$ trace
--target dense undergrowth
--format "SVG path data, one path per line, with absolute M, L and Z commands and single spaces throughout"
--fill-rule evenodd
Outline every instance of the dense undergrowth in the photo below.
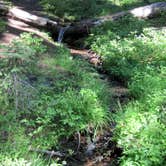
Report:
M 89 132 L 94 133 L 101 128 L 107 125 L 109 118 L 108 112 L 110 99 L 108 86 L 105 82 L 99 79 L 99 76 L 93 68 L 85 61 L 71 57 L 68 49 L 64 46 L 60 44 L 56 44 L 55 50 L 50 50 L 43 44 L 42 40 L 30 34 L 25 33 L 18 39 L 14 41 L 8 46 L 1 45 L 0 48 L 3 52 L 3 56 L 0 60 L 0 103 L 1 107 L 0 114 L 0 165 L 10 166 L 20 165 L 43 166 L 48 165 L 65 165 L 65 162 L 62 164 L 56 160 L 45 157 L 34 152 L 30 152 L 29 149 L 54 150 L 61 150 L 64 141 L 79 132 L 86 134 Z M 102 55 L 103 64 L 103 68 L 111 78 L 119 81 L 129 88 L 132 101 L 120 107 L 114 115 L 116 124 L 114 137 L 119 147 L 124 151 L 119 161 L 120 165 L 125 166 L 159 166 L 166 165 L 165 159 L 166 155 L 166 101 L 166 30 L 162 27 L 166 26 L 165 21 L 166 17 L 166 13 L 161 13 L 161 17 L 148 20 L 140 20 L 128 16 L 116 22 L 109 22 L 93 30 L 91 35 L 87 41 L 87 46 L 91 45 L 92 50 Z M 83 19 L 91 16 L 93 17 L 124 10 L 136 6 L 147 4 L 147 1 L 131 0 L 114 1 L 110 0 L 100 1 L 93 0 L 77 1 L 70 0 L 58 1 L 51 1 L 41 0 L 46 11 L 50 14 L 58 16 L 64 19 L 75 20 Z M 0 20 L 0 32 L 4 31 L 5 27 L 5 23 Z M 65 154 L 72 155 L 71 149 L 66 149 Z M 158 2 L 152 0 L 149 2 Z
M 31 163 L 31 165 L 48 165 L 41 159 L 30 155 L 29 148 L 47 150 L 59 150 L 61 146 L 61 139 L 66 139 L 78 132 L 82 132 L 86 131 L 86 133 L 96 131 L 108 124 L 109 95 L 105 92 L 108 90 L 105 82 L 100 80 L 98 75 L 92 67 L 86 62 L 78 59 L 74 59 L 71 57 L 68 49 L 61 45 L 57 44 L 54 50 L 48 51 L 47 47 L 42 44 L 42 40 L 36 37 L 32 37 L 32 34 L 23 33 L 19 39 L 15 40 L 8 46 L 1 46 L 4 58 L 0 58 L 0 103 L 1 107 L 0 114 L 0 165 L 21 165 L 27 165 L 23 162 Z
M 166 149 L 166 116 L 165 118 L 166 103 L 166 33 L 165 25 L 166 14 L 162 12 L 161 17 L 148 21 L 138 20 L 129 16 L 116 22 L 109 22 L 104 25 L 93 30 L 92 34 L 87 43 L 91 44 L 91 48 L 102 56 L 103 62 L 103 67 L 112 78 L 118 79 L 122 82 L 129 88 L 132 99 L 128 104 L 120 108 L 115 117 L 116 124 L 115 135 L 115 139 L 120 147 L 123 149 L 123 154 L 120 160 L 120 165 L 127 166 L 152 166 L 165 165 Z

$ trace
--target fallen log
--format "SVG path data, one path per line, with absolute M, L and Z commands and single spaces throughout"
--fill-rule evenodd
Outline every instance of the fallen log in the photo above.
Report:
M 95 19 L 91 19 L 85 20 L 82 21 L 77 23 L 73 23 L 69 25 L 64 25 L 68 27 L 65 31 L 65 36 L 78 35 L 84 34 L 88 34 L 90 29 L 95 26 L 98 26 L 108 21 L 114 21 L 127 15 L 130 14 L 135 17 L 140 18 L 147 18 L 152 17 L 158 14 L 163 11 L 166 11 L 166 2 L 158 2 L 152 4 L 126 11 L 117 13 L 116 14 L 99 17 Z M 1 4 L 0 5 L 0 10 L 1 14 L 5 14 L 13 18 L 18 19 L 24 22 L 37 27 L 41 27 L 50 31 L 56 35 L 59 33 L 60 29 L 64 26 L 61 22 L 59 22 L 52 20 L 48 18 L 42 17 L 37 16 L 25 11 L 15 7 L 11 7 L 11 8 L 5 5 Z
M 42 17 L 35 15 L 32 14 L 16 7 L 10 7 L 1 3 L 0 4 L 0 13 L 1 11 L 0 15 L 6 15 L 14 19 L 16 19 L 26 23 L 32 25 L 36 27 L 43 27 L 47 28 L 49 26 L 58 27 L 58 22 L 50 19 L 48 18 Z
M 166 12 L 166 2 L 158 2 L 156 3 L 155 3 L 141 7 L 136 8 L 126 11 L 119 12 L 115 14 L 108 15 L 100 17 L 99 17 L 95 19 L 84 20 L 78 23 L 77 23 L 69 28 L 65 33 L 67 35 L 75 33 L 89 33 L 89 30 L 93 27 L 101 25 L 106 22 L 109 21 L 115 21 L 127 15 L 130 15 L 137 18 L 148 19 L 146 18 L 151 18 L 161 13 L 162 12 Z
M 134 17 L 146 19 L 147 18 L 153 17 L 162 12 L 166 11 L 166 2 L 158 2 L 156 3 L 152 3 L 152 4 L 141 7 L 135 8 L 124 12 L 120 12 L 116 14 L 112 15 L 109 15 L 101 17 L 100 18 L 98 21 L 101 22 L 103 22 L 111 20 L 115 21 L 116 20 L 128 14 L 130 14 Z

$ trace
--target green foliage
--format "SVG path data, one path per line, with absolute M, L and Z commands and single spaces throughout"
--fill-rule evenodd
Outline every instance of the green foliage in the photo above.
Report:
M 143 28 L 146 24 L 143 20 L 138 20 L 129 16 L 126 17 L 116 22 L 109 22 L 104 25 L 104 26 L 94 29 L 91 36 L 88 41 L 88 43 L 92 43 L 91 48 L 102 56 L 103 60 L 103 65 L 104 69 L 108 71 L 111 76 L 118 77 L 118 79 L 127 81 L 131 76 L 132 75 L 134 70 L 137 66 L 137 59 L 135 58 L 140 58 L 140 61 L 144 56 L 144 54 L 141 47 L 145 47 L 142 40 L 138 37 L 139 38 L 135 37 L 142 32 Z M 136 47 L 135 48 L 135 44 L 138 44 L 138 42 L 141 44 Z M 141 52 L 142 56 L 139 55 L 138 51 L 140 51 Z M 136 53 L 139 56 L 131 56 Z
M 43 160 L 41 156 L 32 155 L 28 158 L 30 159 L 21 158 L 21 157 L 16 158 L 16 157 L 13 158 L 10 156 L 2 154 L 0 154 L 0 166 L 61 166 L 65 165 L 62 163 L 62 164 L 58 161 L 54 160 L 53 162 L 53 160 L 48 163 L 44 160 Z
M 19 44 L 21 43 L 29 47 L 33 50 L 35 54 L 41 54 L 45 52 L 46 52 L 47 48 L 46 46 L 42 44 L 43 40 L 42 39 L 37 37 L 32 34 L 34 33 L 23 33 L 19 36 L 21 37 L 17 40 L 12 42 Z
M 166 82 L 165 78 L 166 68 L 164 67 L 160 67 L 160 69 L 151 69 L 144 72 L 139 72 L 135 73 L 135 74 L 132 79 L 129 85 L 130 90 L 133 97 L 134 96 L 136 98 L 143 98 L 147 96 L 155 93 L 159 91 L 161 91 L 165 88 Z
M 69 56 L 69 52 L 65 48 L 61 46 L 57 46 L 56 54 L 51 57 L 43 57 L 38 61 L 38 65 L 34 66 L 33 72 L 30 74 L 37 75 L 37 81 L 33 82 L 33 86 L 37 90 L 40 97 L 35 102 L 35 110 L 34 115 L 37 118 L 28 119 L 24 119 L 23 122 L 27 125 L 35 125 L 36 129 L 30 134 L 35 138 L 34 142 L 40 146 L 47 148 L 49 148 L 56 145 L 59 139 L 63 137 L 69 136 L 73 134 L 78 131 L 82 131 L 86 129 L 90 126 L 94 128 L 101 126 L 107 122 L 108 96 L 105 97 L 106 85 L 104 85 L 104 82 L 100 81 L 98 77 L 91 68 L 86 62 L 83 63 L 79 60 L 73 59 Z M 38 66 L 44 66 L 38 70 Z
M 58 95 L 55 95 L 50 98 L 48 96 L 42 96 L 42 99 L 39 104 L 41 105 L 37 113 L 38 117 L 34 122 L 38 124 L 40 126 L 33 132 L 34 136 L 37 135 L 37 140 L 39 145 L 42 146 L 51 146 L 55 145 L 55 141 L 62 137 L 62 138 L 67 137 L 71 135 L 77 131 L 82 131 L 86 129 L 91 126 L 92 127 L 100 127 L 106 124 L 107 120 L 106 115 L 106 113 L 102 106 L 101 104 L 100 106 L 99 100 L 97 96 L 93 91 L 86 89 L 81 89 L 80 92 L 75 91 L 75 90 L 70 89 Z M 47 105 L 48 105 L 44 113 L 43 111 L 42 111 L 47 103 Z M 47 137 L 45 139 L 43 138 L 46 134 Z M 56 121 L 56 123 L 53 122 Z
M 2 160 L 0 164 L 3 165 L 8 166 L 12 166 L 10 165 L 15 166 L 26 166 L 31 165 L 31 162 L 29 162 L 26 160 L 22 158 L 18 159 L 14 159 L 8 158 L 5 156 Z
M 48 51 L 42 40 L 29 33 L 24 33 L 19 38 L 7 46 L 0 46 L 3 51 L 4 58 L 0 59 L 0 103 L 1 107 L 0 114 L 0 165 L 18 165 L 22 166 L 35 165 L 51 165 L 60 166 L 59 161 L 52 160 L 48 161 L 43 160 L 42 156 L 29 153 L 29 147 L 52 150 L 60 148 L 61 144 L 61 139 L 68 138 L 77 132 L 80 132 L 98 129 L 106 125 L 109 119 L 108 111 L 109 107 L 109 97 L 107 84 L 103 81 L 91 66 L 84 61 L 71 57 L 68 49 L 58 43 L 52 52 Z M 115 132 L 115 138 L 118 142 L 118 146 L 123 149 L 123 155 L 120 160 L 122 165 L 138 165 L 142 166 L 165 165 L 164 157 L 166 156 L 166 131 L 165 104 L 166 94 L 165 89 L 166 57 L 166 41 L 165 30 L 146 29 L 149 25 L 146 21 L 138 20 L 128 16 L 116 22 L 109 22 L 98 28 L 94 29 L 93 33 L 87 42 L 90 43 L 93 50 L 102 55 L 104 69 L 112 76 L 124 81 L 129 88 L 132 96 L 137 100 L 131 102 L 127 105 L 115 116 L 117 125 Z M 68 0 L 60 1 L 51 1 L 41 0 L 46 11 L 54 15 L 73 20 L 97 16 L 117 11 L 141 4 L 142 1 L 133 0 L 131 1 L 126 0 L 118 1 L 107 0 L 101 1 L 92 0 L 81 1 Z M 162 18 L 157 21 L 161 27 L 164 24 L 165 14 L 162 14 Z M 4 23 L 0 20 L 0 31 L 4 30 Z M 155 24 L 152 20 L 150 24 Z
M 60 17 L 75 19 L 75 18 L 80 16 L 81 17 L 83 11 L 88 10 L 88 14 L 92 14 L 93 10 L 90 9 L 92 9 L 94 4 L 95 4 L 95 2 L 94 0 L 90 1 L 89 0 L 85 0 L 85 2 L 80 0 L 78 1 L 71 0 L 73 1 L 66 0 L 62 1 L 58 0 L 54 1 L 54 0 L 48 2 L 47 0 L 42 0 L 42 3 L 46 11 L 51 12 L 51 13 Z M 73 6 L 77 6 L 77 8 L 73 8 Z M 74 16 L 73 14 L 74 11 Z M 95 9 L 95 6 L 94 7 Z
M 157 2 L 162 2 L 159 0 L 115 0 L 115 3 L 120 5 L 121 6 L 125 9 L 129 9 L 140 6 L 146 5 Z
M 101 32 L 99 28 L 95 30 L 91 38 L 87 41 L 92 43 L 92 49 L 99 53 L 103 58 L 104 68 L 112 75 L 124 81 L 129 81 L 135 74 L 135 72 L 139 71 L 150 70 L 154 68 L 160 67 L 160 65 L 164 65 L 165 61 L 165 30 L 157 31 L 148 28 L 143 30 L 143 27 L 149 25 L 145 22 L 140 20 L 137 21 L 135 18 L 127 17 L 118 22 L 112 23 L 108 23 L 101 27 Z M 122 24 L 124 26 L 121 28 Z
M 51 0 L 41 0 L 41 3 L 45 11 L 49 14 L 60 17 L 60 18 L 72 20 L 77 20 L 94 17 L 108 14 L 113 13 L 127 9 L 131 9 L 133 7 L 137 7 L 142 5 L 146 5 L 148 2 L 148 0 L 76 0 Z M 160 0 L 149 0 L 150 3 L 154 2 L 158 2 Z
M 78 1 L 72 0 L 62 0 L 64 1 L 56 0 L 57 1 L 53 0 L 48 1 L 46 0 L 41 0 L 41 3 L 46 11 L 50 14 L 71 20 L 75 20 L 93 17 L 112 12 L 119 11 L 117 10 L 121 7 L 116 6 L 112 0 L 76 0 Z
M 123 156 L 121 159 L 121 165 L 127 166 L 128 165 L 138 165 L 142 166 L 142 165 L 146 166 L 157 165 L 164 165 L 166 164 L 164 159 L 166 155 L 166 131 L 165 122 L 166 118 L 160 115 L 164 113 L 165 107 L 165 103 L 166 95 L 165 91 L 159 91 L 152 95 L 147 97 L 144 101 L 140 101 L 131 103 L 124 108 L 123 112 L 118 113 L 117 118 L 116 136 L 118 141 L 118 145 L 124 150 Z
M 20 35 L 20 38 L 13 42 L 8 46 L 0 46 L 4 52 L 5 58 L 0 59 L 1 63 L 0 64 L 1 69 L 0 78 L 0 103 L 1 107 L 0 114 L 0 141 L 0 152 L 12 156 L 12 158 L 5 158 L 3 162 L 8 164 L 12 163 L 13 165 L 17 162 L 23 165 L 32 161 L 25 156 L 29 156 L 28 150 L 29 146 L 36 148 L 46 149 L 59 148 L 61 139 L 69 137 L 78 132 L 86 131 L 90 128 L 95 130 L 102 127 L 108 123 L 109 95 L 105 94 L 108 89 L 107 85 L 104 81 L 100 80 L 98 75 L 92 67 L 87 62 L 77 59 L 73 59 L 70 55 L 69 50 L 59 44 L 55 44 L 56 46 L 52 52 L 48 52 L 48 51 L 41 40 L 31 34 L 25 34 Z
M 5 20 L 4 22 L 1 18 L 0 20 L 0 33 L 4 31 L 6 27 L 6 25 Z
M 157 27 L 161 27 L 162 28 L 163 26 L 163 29 L 166 25 L 166 21 L 165 23 L 166 17 L 166 12 L 162 11 L 164 12 L 161 12 L 161 17 L 157 17 L 150 20 L 148 21 L 150 22 L 152 26 Z
M 165 104 L 166 95 L 165 91 L 166 87 L 166 56 L 166 31 L 162 28 L 151 28 L 148 26 L 154 25 L 154 21 L 146 22 L 129 17 L 127 17 L 114 23 L 110 22 L 94 30 L 92 35 L 87 42 L 92 44 L 91 46 L 93 50 L 102 55 L 104 69 L 113 77 L 119 79 L 124 82 L 129 89 L 134 100 L 122 108 L 120 112 L 115 115 L 115 119 L 117 124 L 115 131 L 115 138 L 118 142 L 118 146 L 123 149 L 123 155 L 120 160 L 120 165 L 125 166 L 131 165 L 134 166 L 138 165 L 142 166 L 164 165 L 166 164 L 164 159 L 166 155 L 166 132 Z M 162 14 L 158 20 L 159 24 L 159 27 L 163 25 L 163 18 L 166 17 Z

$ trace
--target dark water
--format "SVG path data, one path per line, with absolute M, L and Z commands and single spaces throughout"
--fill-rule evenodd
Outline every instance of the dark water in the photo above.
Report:
M 59 32 L 58 37 L 58 41 L 57 39 L 58 43 L 61 43 L 64 37 L 64 35 L 67 30 L 70 26 L 65 26 L 67 27 L 62 27 Z

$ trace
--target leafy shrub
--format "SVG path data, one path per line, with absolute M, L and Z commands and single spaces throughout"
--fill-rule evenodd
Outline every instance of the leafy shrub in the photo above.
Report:
M 34 51 L 35 54 L 41 54 L 45 52 L 46 52 L 47 48 L 46 46 L 42 44 L 43 42 L 43 40 L 42 39 L 35 36 L 34 35 L 33 33 L 23 33 L 19 36 L 21 37 L 17 40 L 13 41 L 14 44 L 18 44 L 18 46 L 21 42 L 25 47 L 25 45 L 29 47 L 30 47 L 30 49 Z
M 153 165 L 165 165 L 165 161 L 164 159 L 166 155 L 166 141 L 165 143 L 166 135 L 166 131 L 165 127 L 166 123 L 163 123 L 163 121 L 160 117 L 165 108 L 165 100 L 166 96 L 165 91 L 159 91 L 143 100 L 145 102 L 137 102 L 131 103 L 124 108 L 124 112 L 119 113 L 117 116 L 117 128 L 116 126 L 118 145 L 124 149 L 124 155 L 121 159 L 121 165 L 142 165 L 146 166 Z
M 137 67 L 136 63 L 137 63 L 136 57 L 132 57 L 133 54 L 139 50 L 136 50 L 134 44 L 135 43 L 137 43 L 139 39 L 133 37 L 135 36 L 143 31 L 143 27 L 147 24 L 143 21 L 128 16 L 116 22 L 109 22 L 104 25 L 101 27 L 97 28 L 92 32 L 92 36 L 88 39 L 87 43 L 92 43 L 91 46 L 92 49 L 102 56 L 104 69 L 108 71 L 111 76 L 117 77 L 122 80 L 126 80 L 127 81 L 130 77 L 134 70 L 133 66 Z M 138 49 L 140 49 L 141 45 L 141 43 L 139 47 L 138 45 Z
M 95 37 L 90 37 L 89 43 L 90 41 L 92 44 L 92 49 L 102 55 L 104 68 L 112 75 L 124 81 L 129 81 L 135 74 L 135 72 L 145 70 L 149 70 L 149 68 L 158 65 L 158 67 L 164 63 L 165 59 L 165 30 L 156 32 L 155 30 L 149 29 L 143 29 L 144 26 L 147 26 L 147 23 L 128 17 L 127 18 L 123 19 L 118 22 L 114 23 L 108 23 L 101 28 L 101 32 L 100 29 L 94 30 Z M 124 28 L 119 28 L 122 24 Z
M 137 72 L 133 77 L 130 84 L 129 85 L 130 90 L 133 97 L 134 96 L 136 98 L 143 98 L 147 96 L 148 95 L 150 95 L 159 91 L 163 91 L 161 90 L 164 89 L 166 84 L 165 76 L 166 68 L 161 66 L 160 71 L 154 70 L 151 69 L 150 71 L 142 72 Z
M 156 17 L 150 20 L 149 21 L 153 27 L 157 27 L 164 28 L 166 25 L 165 18 L 166 20 L 166 11 L 165 13 L 164 11 L 160 13 L 161 16 L 160 17 Z
M 12 166 L 10 165 L 15 166 L 30 166 L 31 164 L 31 163 L 23 159 L 15 159 L 13 160 L 10 158 L 5 157 L 3 160 L 3 162 L 2 160 L 0 164 L 7 166 Z
M 43 160 L 40 156 L 31 156 L 31 158 L 29 159 L 25 159 L 20 157 L 16 158 L 17 157 L 13 158 L 11 156 L 7 156 L 3 155 L 0 154 L 0 165 L 3 166 L 38 166 L 36 165 L 41 166 L 61 166 L 65 164 L 62 163 L 61 165 L 60 162 L 59 162 L 55 160 L 56 161 L 50 161 L 47 165 L 47 162 Z
M 98 75 L 92 67 L 86 62 L 71 57 L 68 49 L 61 45 L 57 44 L 53 52 L 49 52 L 39 39 L 30 34 L 23 34 L 21 37 L 8 46 L 2 46 L 6 58 L 0 59 L 1 74 L 0 77 L 0 102 L 1 106 L 0 117 L 0 133 L 3 133 L 0 137 L 0 152 L 13 157 L 11 158 L 4 159 L 6 164 L 11 163 L 14 165 L 18 160 L 18 163 L 22 164 L 31 162 L 27 156 L 29 156 L 28 150 L 29 146 L 36 148 L 46 149 L 59 148 L 62 138 L 68 138 L 77 132 L 88 131 L 88 128 L 93 129 L 97 129 L 106 125 L 108 121 L 109 95 L 104 93 L 108 90 L 107 85 L 104 81 L 100 80 Z
M 106 113 L 103 109 L 98 100 L 99 100 L 96 94 L 92 91 L 87 89 L 83 89 L 79 92 L 70 89 L 68 90 L 67 90 L 61 94 L 52 96 L 51 98 L 48 98 L 48 94 L 47 96 L 41 96 L 43 97 L 41 101 L 39 101 L 40 105 L 43 105 L 38 108 L 37 113 L 38 117 L 34 122 L 38 124 L 39 126 L 34 132 L 34 137 L 36 134 L 37 138 L 36 138 L 38 142 L 39 140 L 40 146 L 51 146 L 55 145 L 56 137 L 57 139 L 67 137 L 71 135 L 77 131 L 81 131 L 86 129 L 91 126 L 93 128 L 98 126 L 99 127 L 105 125 L 107 121 L 106 114 Z M 47 104 L 47 108 L 43 108 Z M 44 112 L 41 110 L 46 109 Z M 43 139 L 44 136 L 48 136 L 44 138 Z M 53 122 L 56 121 L 56 123 Z
M 90 126 L 94 128 L 102 126 L 107 123 L 108 97 L 105 93 L 106 88 L 107 89 L 106 85 L 102 82 L 86 62 L 83 63 L 76 59 L 70 59 L 68 50 L 67 50 L 60 46 L 59 49 L 57 46 L 56 54 L 51 57 L 42 57 L 38 62 L 37 68 L 42 65 L 44 66 L 40 70 L 34 69 L 35 73 L 32 74 L 37 75 L 37 81 L 32 84 L 35 89 L 39 92 L 40 96 L 35 102 L 35 110 L 33 118 L 23 120 L 23 123 L 29 126 L 34 125 L 37 127 L 31 134 L 35 143 L 36 144 L 42 147 L 49 148 L 56 145 L 62 137 L 67 137 L 73 134 L 78 131 L 83 131 Z M 95 74 L 95 78 L 93 75 Z
M 120 7 L 115 4 L 113 0 L 83 0 L 76 0 L 78 1 L 72 0 L 62 0 L 64 1 L 56 0 L 57 1 L 51 0 L 49 1 L 45 0 L 41 0 L 41 3 L 45 10 L 46 11 L 50 14 L 61 17 L 62 18 L 66 18 L 71 20 L 75 20 L 88 18 L 97 16 L 112 12 L 116 12 L 116 11 L 120 10 Z
M 50 12 L 60 17 L 67 17 L 69 18 L 73 16 L 74 18 L 83 15 L 83 12 L 86 10 L 89 15 L 93 15 L 94 9 L 95 11 L 96 4 L 94 0 L 90 1 L 91 0 L 80 1 L 82 0 L 76 1 L 66 0 L 62 1 L 58 0 L 54 1 L 55 0 L 50 1 L 42 0 L 42 4 L 43 4 L 45 9 Z M 75 8 L 73 8 L 73 6 L 78 6 Z
M 154 28 L 149 28 L 150 25 L 154 25 L 154 21 L 146 22 L 141 20 L 137 20 L 130 17 L 127 17 L 114 23 L 107 23 L 101 27 L 94 30 L 92 35 L 88 41 L 91 45 L 92 49 L 102 55 L 104 69 L 113 77 L 117 78 L 124 82 L 129 89 L 133 98 L 131 102 L 122 108 L 120 112 L 115 115 L 115 119 L 117 124 L 115 131 L 115 138 L 118 142 L 118 146 L 123 149 L 123 155 L 120 160 L 120 165 L 126 166 L 129 165 L 151 166 L 156 165 L 164 165 L 166 164 L 164 159 L 166 155 L 166 145 L 165 138 L 166 140 L 165 130 L 166 126 L 165 113 L 165 99 L 166 95 L 165 91 L 166 87 L 166 74 L 166 61 L 165 57 L 166 53 L 166 31 L 161 28 L 158 30 Z M 163 15 L 161 15 L 160 22 L 159 26 L 163 25 Z
M 60 17 L 61 18 L 72 20 L 77 20 L 94 17 L 108 14 L 118 12 L 123 10 L 130 9 L 134 7 L 139 7 L 137 6 L 146 5 L 149 1 L 150 3 L 155 2 L 159 2 L 159 0 L 76 0 L 78 1 L 72 0 L 62 0 L 64 1 L 58 0 L 41 0 L 41 3 L 45 11 L 49 14 Z

